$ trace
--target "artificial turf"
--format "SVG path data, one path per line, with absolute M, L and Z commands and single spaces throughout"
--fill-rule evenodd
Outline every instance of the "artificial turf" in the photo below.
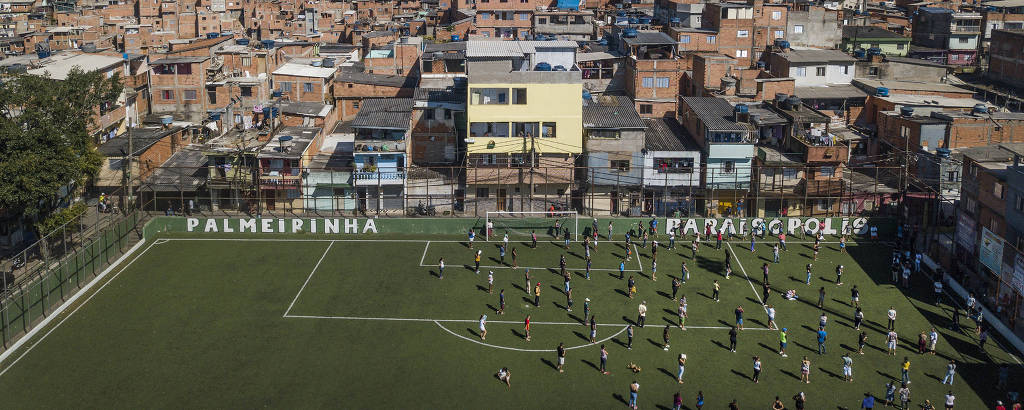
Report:
M 591 280 L 583 278 L 582 245 L 573 242 L 568 252 L 547 236 L 532 250 L 527 242 L 514 241 L 520 267 L 531 267 L 532 283 L 543 283 L 539 307 L 525 291 L 525 270 L 500 264 L 495 242 L 475 244 L 484 253 L 480 275 L 473 273 L 472 251 L 451 236 L 406 236 L 393 241 L 359 240 L 158 240 L 107 276 L 94 291 L 66 312 L 0 367 L 3 406 L 15 408 L 300 407 L 397 408 L 605 408 L 625 405 L 630 381 L 640 382 L 639 407 L 671 407 L 672 395 L 679 390 L 690 409 L 699 390 L 704 392 L 707 408 L 721 408 L 735 398 L 742 408 L 767 408 L 777 394 L 792 408 L 792 395 L 804 391 L 810 408 L 858 407 L 865 391 L 882 397 L 886 381 L 899 378 L 899 361 L 910 356 L 912 403 L 940 403 L 949 386 L 939 384 L 950 357 L 960 363 L 954 387 L 958 408 L 985 409 L 1005 394 L 995 390 L 996 363 L 1017 363 L 994 342 L 979 351 L 971 320 L 963 318 L 964 330 L 951 331 L 949 306 L 934 307 L 928 279 L 916 274 L 910 292 L 897 288 L 888 281 L 889 246 L 878 243 L 851 244 L 843 255 L 834 243 L 825 244 L 815 264 L 811 287 L 803 283 L 810 244 L 792 243 L 769 273 L 778 325 L 789 329 L 788 359 L 778 356 L 778 332 L 765 330 L 766 316 L 760 305 L 761 265 L 771 258 L 770 242 L 762 242 L 752 254 L 747 241 L 735 241 L 718 251 L 704 242 L 693 260 L 688 239 L 679 239 L 676 250 L 658 250 L 658 281 L 651 281 L 651 244 L 638 248 L 625 268 L 637 281 L 638 294 L 630 299 L 618 271 L 625 244 L 601 241 L 593 255 Z M 870 341 L 864 355 L 853 353 L 854 383 L 841 381 L 841 354 L 855 348 L 857 332 L 851 328 L 850 286 L 859 287 Z M 687 330 L 670 327 L 671 349 L 661 349 L 663 326 L 676 323 L 676 302 L 670 300 L 671 280 L 685 260 L 692 275 L 679 291 L 689 299 Z M 896 358 L 884 352 L 885 311 L 895 306 L 901 343 Z M 938 356 L 916 354 L 917 334 L 933 326 L 939 331 Z M 736 354 L 726 349 L 735 306 L 744 306 L 747 330 L 741 331 Z M 637 328 L 632 350 L 626 350 L 625 325 L 635 320 L 640 301 L 648 302 L 647 327 Z M 814 332 L 822 310 L 829 315 L 828 355 L 817 355 Z M 572 276 L 573 310 L 567 313 L 558 262 L 563 253 Z M 586 297 L 599 325 L 597 345 L 588 343 L 588 328 L 580 324 Z M 555 347 L 562 341 L 568 348 L 565 373 L 554 371 Z M 812 360 L 811 384 L 798 382 L 800 357 L 806 355 Z M 610 376 L 596 371 L 602 342 L 608 348 Z M 676 383 L 676 356 L 688 354 L 684 385 Z M 760 355 L 764 368 L 759 384 L 750 381 L 753 356 Z M 732 279 L 722 277 L 726 248 L 734 252 Z M 502 366 L 513 372 L 511 390 L 493 376 Z M 534 322 L 531 342 L 524 341 L 522 321 L 529 314 Z M 479 340 L 476 319 L 488 315 L 487 340 Z M 832 283 L 836 263 L 845 265 L 842 287 Z M 506 314 L 496 314 L 499 290 L 506 290 Z M 720 303 L 709 299 L 715 278 L 722 285 Z M 828 291 L 824 310 L 815 306 L 820 286 Z M 801 298 L 786 302 L 780 293 L 796 288 Z M 443 256 L 447 265 L 443 280 L 438 278 L 437 260 Z M 494 271 L 494 293 L 487 293 L 486 277 Z M 632 362 L 644 369 L 636 375 L 625 367 Z

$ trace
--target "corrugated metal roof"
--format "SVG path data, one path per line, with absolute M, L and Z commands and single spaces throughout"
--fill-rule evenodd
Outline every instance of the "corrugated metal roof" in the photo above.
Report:
M 792 63 L 813 63 L 836 62 L 854 62 L 858 60 L 838 50 L 791 50 L 783 53 L 777 53 L 777 56 Z
M 647 126 L 645 137 L 645 148 L 649 151 L 699 151 L 699 148 L 693 139 L 679 123 L 673 118 L 651 118 L 643 120 Z
M 404 76 L 364 73 L 366 72 L 353 72 L 344 70 L 338 72 L 334 79 L 335 82 L 348 82 L 360 84 L 368 84 L 393 87 L 413 87 L 413 81 Z
M 646 126 L 636 111 L 633 102 L 629 97 L 623 96 L 610 96 L 596 96 L 590 101 L 584 100 L 583 113 L 583 124 L 585 128 L 613 128 L 617 129 L 630 128 L 643 128 Z
M 835 99 L 858 98 L 863 98 L 867 97 L 867 93 L 855 86 L 847 84 L 833 84 L 835 85 L 808 87 L 795 87 L 795 95 L 802 99 Z
M 535 53 L 537 48 L 570 48 L 575 49 L 579 45 L 574 41 L 559 40 L 557 41 L 512 41 L 490 40 L 475 40 L 467 42 L 465 55 L 469 58 L 477 58 L 496 57 L 505 58 L 522 57 L 526 54 L 530 54 Z
M 336 68 L 331 68 L 315 67 L 308 64 L 286 63 L 273 72 L 274 75 L 283 75 L 305 77 L 328 78 L 332 76 L 336 72 Z
M 47 59 L 37 60 L 37 63 L 42 64 L 41 68 L 27 70 L 27 73 L 34 75 L 42 75 L 48 72 L 51 78 L 59 80 L 66 80 L 73 68 L 77 67 L 84 72 L 91 72 L 104 69 L 122 63 L 121 58 L 97 54 L 78 54 L 65 58 L 59 55 Z
M 623 37 L 624 42 L 630 45 L 647 45 L 670 44 L 677 44 L 677 41 L 673 40 L 670 36 L 662 32 L 638 32 L 636 37 Z
M 404 130 L 409 129 L 410 125 L 413 102 L 412 98 L 371 98 L 363 100 L 359 112 L 353 120 L 352 125 L 353 128 L 374 128 L 397 129 Z
M 704 126 L 713 131 L 748 131 L 747 127 L 737 123 L 732 120 L 733 112 L 733 107 L 725 100 L 715 97 L 682 97 L 684 102 L 698 117 Z

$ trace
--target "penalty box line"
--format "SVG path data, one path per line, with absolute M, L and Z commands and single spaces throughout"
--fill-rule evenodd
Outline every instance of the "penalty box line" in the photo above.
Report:
M 293 319 L 313 319 L 336 320 L 372 321 L 422 322 L 463 323 L 478 323 L 477 319 L 441 319 L 419 318 L 374 317 L 342 316 L 300 315 L 289 314 L 282 317 Z M 553 322 L 531 321 L 531 325 L 579 326 L 588 326 L 577 322 Z M 728 326 L 686 326 L 686 329 L 710 329 L 727 330 L 732 328 Z M 487 324 L 523 324 L 523 321 L 493 320 L 488 320 Z M 621 323 L 601 323 L 596 326 L 619 327 L 626 325 Z M 767 331 L 773 329 L 763 328 L 744 328 L 744 330 L 756 330 Z
M 496 265 L 481 265 L 480 268 L 493 269 L 520 269 L 543 270 L 549 270 L 553 269 L 557 270 L 559 268 L 545 267 L 521 266 L 514 268 L 512 266 Z M 426 264 L 425 259 L 428 252 L 431 241 L 426 241 L 426 242 L 419 266 L 422 267 L 439 267 L 439 264 Z M 618 272 L 618 268 L 592 268 L 591 271 L 595 271 L 602 272 L 607 271 Z M 568 267 L 565 269 L 573 271 L 585 271 L 586 267 L 580 268 L 572 268 Z M 643 272 L 642 265 L 640 270 L 627 269 L 623 272 Z M 450 266 L 459 266 L 457 265 L 447 265 Z
M 288 317 L 288 314 L 295 304 L 299 298 L 301 294 L 310 281 L 313 276 L 325 258 L 332 247 L 335 241 L 331 241 L 314 267 L 299 290 L 296 294 L 286 310 L 283 315 L 283 317 Z

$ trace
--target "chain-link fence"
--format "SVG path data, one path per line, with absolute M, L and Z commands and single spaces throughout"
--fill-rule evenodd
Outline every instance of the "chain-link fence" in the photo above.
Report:
M 139 189 L 140 200 L 148 204 L 146 210 L 178 215 L 323 216 L 367 215 L 384 216 L 483 216 L 489 211 L 532 211 L 573 210 L 587 216 L 847 216 L 895 216 L 902 167 L 797 166 L 733 167 L 704 175 L 697 170 L 635 167 L 600 169 L 588 168 L 495 166 L 491 167 L 414 167 L 367 171 L 349 169 L 315 170 L 300 168 L 268 172 L 255 169 L 223 175 L 203 167 L 160 168 L 160 183 L 146 182 Z

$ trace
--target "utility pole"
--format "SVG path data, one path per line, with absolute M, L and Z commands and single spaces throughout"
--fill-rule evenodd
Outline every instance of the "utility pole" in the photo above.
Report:
M 529 181 L 530 187 L 529 197 L 531 202 L 530 211 L 533 211 L 534 207 L 533 195 L 535 190 L 534 185 L 534 171 L 536 167 L 535 159 L 536 155 L 535 144 L 535 137 L 531 132 L 530 137 L 530 177 Z
M 133 187 L 131 170 L 134 162 L 133 136 L 131 125 L 128 128 L 128 139 L 129 143 L 128 156 L 128 177 L 126 181 L 128 197 L 125 208 L 123 211 L 126 215 L 129 207 L 130 208 L 134 198 L 133 193 Z

